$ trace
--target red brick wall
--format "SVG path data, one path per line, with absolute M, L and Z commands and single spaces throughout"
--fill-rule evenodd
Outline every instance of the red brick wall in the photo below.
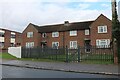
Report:
M 16 35 L 15 42 L 15 44 L 16 42 L 15 46 L 19 46 L 21 45 L 16 45 L 18 43 L 20 43 L 21 44 L 21 33 L 13 31 L 12 31 L 5 29 L 0 29 L 4 31 L 5 31 L 4 38 L 4 46 L 2 50 L 2 52 L 7 52 L 9 46 L 10 48 L 11 44 L 11 32 L 17 33 L 14 35 Z M 18 36 L 19 34 L 20 36 Z
M 22 35 L 22 40 L 23 38 L 22 42 L 22 46 L 25 46 L 26 42 L 34 42 L 35 44 L 35 46 L 41 46 L 41 42 L 44 41 L 48 42 L 47 43 L 48 48 L 49 47 L 52 47 L 52 42 L 59 42 L 59 46 L 62 47 L 64 46 L 65 48 L 66 44 L 69 48 L 70 44 L 70 41 L 77 41 L 78 45 L 80 46 L 84 46 L 85 42 L 85 39 L 87 39 L 91 40 L 91 45 L 96 45 L 96 39 L 111 39 L 111 30 L 112 26 L 111 25 L 111 21 L 107 18 L 105 16 L 101 15 L 101 16 L 97 18 L 99 19 L 94 20 L 96 21 L 92 23 L 90 30 L 90 35 L 85 35 L 85 30 L 78 30 L 77 32 L 77 36 L 70 36 L 69 31 L 61 32 L 59 32 L 59 37 L 54 37 L 53 39 L 52 34 L 52 32 L 48 33 L 47 32 L 47 36 L 46 38 L 42 38 L 42 33 L 38 33 L 38 32 L 33 25 L 28 25 L 28 26 L 24 31 Z M 107 25 L 108 27 L 107 29 L 108 33 L 102 34 L 98 34 L 98 28 L 96 28 L 100 25 Z M 28 38 L 26 37 L 27 33 L 28 32 L 34 32 L 34 37 L 32 38 Z M 64 38 L 64 42 L 63 40 Z
M 92 23 L 91 28 L 91 33 L 90 31 L 91 35 L 90 37 L 91 39 L 91 45 L 95 46 L 96 44 L 96 39 L 111 39 L 112 35 L 112 23 L 109 19 L 104 16 L 101 15 L 96 21 Z M 98 33 L 98 26 L 102 25 L 100 26 L 105 25 L 107 25 L 107 33 Z
M 59 42 L 59 47 L 63 47 L 64 46 L 65 48 L 66 44 L 69 48 L 70 44 L 70 41 L 77 41 L 78 45 L 83 46 L 84 46 L 84 39 L 86 38 L 90 38 L 90 36 L 85 36 L 84 32 L 85 34 L 84 30 L 80 30 L 78 31 L 77 32 L 77 36 L 70 36 L 69 31 L 63 32 L 59 32 L 59 37 L 52 37 L 52 33 L 47 33 L 47 38 L 43 38 L 40 40 L 45 41 L 47 41 L 47 46 L 52 47 L 52 42 Z
M 38 32 L 32 25 L 28 25 L 28 27 L 23 31 L 22 36 L 22 46 L 25 46 L 26 44 L 26 42 L 34 42 L 34 46 L 39 46 L 40 44 L 41 39 L 40 41 L 41 37 L 40 39 L 41 36 Z M 33 32 L 33 37 L 31 38 L 27 38 L 27 32 Z

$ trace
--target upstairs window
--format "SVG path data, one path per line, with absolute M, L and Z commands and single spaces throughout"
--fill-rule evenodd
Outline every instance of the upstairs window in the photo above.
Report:
M 52 32 L 52 37 L 59 37 L 59 32 Z
M 98 33 L 107 33 L 107 26 L 98 26 Z
M 76 30 L 74 31 L 70 31 L 70 36 L 77 36 L 77 31 Z
M 4 37 L 5 31 L 1 30 L 0 31 L 0 37 Z
M 45 38 L 47 37 L 47 34 L 46 33 L 42 33 L 42 37 Z
M 27 32 L 27 38 L 32 38 L 33 36 L 33 32 Z
M 11 32 L 11 38 L 15 38 L 15 36 L 16 38 L 15 33 Z
M 89 29 L 86 29 L 85 31 L 85 35 L 89 35 Z
M 0 37 L 5 37 L 3 32 L 0 32 Z

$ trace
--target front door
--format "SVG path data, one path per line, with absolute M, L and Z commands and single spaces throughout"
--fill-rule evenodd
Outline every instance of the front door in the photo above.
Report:
M 43 48 L 47 47 L 47 43 L 45 42 L 41 42 L 41 47 Z
M 85 52 L 89 53 L 91 50 L 90 40 L 85 40 Z

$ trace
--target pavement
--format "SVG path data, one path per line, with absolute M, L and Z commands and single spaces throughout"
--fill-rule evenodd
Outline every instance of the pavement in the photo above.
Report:
M 119 69 L 119 67 L 120 65 L 108 64 L 86 64 L 74 62 L 69 63 L 61 62 L 41 62 L 29 61 L 13 60 L 2 60 L 2 63 L 0 63 L 2 65 L 10 66 L 21 67 L 27 68 L 38 69 L 50 70 L 61 71 L 70 72 L 83 73 L 98 74 L 111 75 L 115 75 L 120 76 Z

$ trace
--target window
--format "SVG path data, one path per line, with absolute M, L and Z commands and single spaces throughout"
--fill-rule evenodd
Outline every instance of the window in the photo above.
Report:
M 70 41 L 70 48 L 75 49 L 77 48 L 77 41 Z
M 34 46 L 34 42 L 27 42 L 26 45 L 27 48 L 33 48 Z
M 85 30 L 85 35 L 89 35 L 89 30 Z
M 29 38 L 33 37 L 33 32 L 27 32 L 27 37 Z
M 99 40 L 100 39 L 96 40 L 96 46 L 99 48 L 108 48 L 110 44 L 110 39 L 101 39 Z
M 11 38 L 15 38 L 15 33 L 13 32 L 11 32 Z
M 42 33 L 42 37 L 45 38 L 47 37 L 47 34 L 46 33 Z
M 20 44 L 22 43 L 17 43 L 18 46 L 22 45 Z
M 0 37 L 4 37 L 5 31 L 1 30 L 0 31 Z
M 52 37 L 59 37 L 59 32 L 52 32 Z
M 4 46 L 4 42 L 0 42 L 0 48 L 3 48 Z
M 70 36 L 77 36 L 77 31 L 70 31 Z
M 11 48 L 12 47 L 15 47 L 15 44 L 14 43 L 10 43 Z
M 15 38 L 15 35 L 11 34 L 11 38 Z
M 98 33 L 107 33 L 107 26 L 98 26 Z
M 4 33 L 2 32 L 0 32 L 0 37 L 4 37 Z
M 52 47 L 56 49 L 58 49 L 59 45 L 59 42 L 52 42 Z

